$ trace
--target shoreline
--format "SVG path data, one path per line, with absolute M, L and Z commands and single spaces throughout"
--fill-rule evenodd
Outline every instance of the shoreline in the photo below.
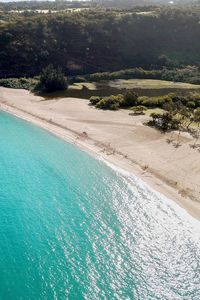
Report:
M 110 145 L 94 139 L 89 136 L 85 135 L 74 129 L 68 128 L 46 118 L 38 115 L 34 113 L 31 113 L 12 104 L 5 103 L 4 101 L 0 101 L 0 110 L 11 114 L 19 118 L 29 122 L 53 134 L 69 143 L 73 144 L 82 150 L 87 152 L 94 157 L 98 159 L 103 159 L 106 163 L 111 164 L 115 167 L 126 171 L 138 177 L 146 183 L 151 188 L 167 197 L 168 199 L 173 201 L 177 203 L 180 207 L 187 211 L 191 216 L 200 221 L 200 208 L 198 202 L 190 199 L 189 197 L 180 195 L 180 193 L 175 187 L 170 185 L 165 182 L 165 178 L 162 178 L 161 174 L 156 175 L 148 168 L 146 169 L 138 162 L 136 160 L 130 159 L 120 151 L 115 151 Z

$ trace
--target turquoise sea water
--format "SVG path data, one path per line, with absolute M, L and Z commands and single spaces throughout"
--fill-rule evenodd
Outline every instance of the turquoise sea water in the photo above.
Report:
M 4 113 L 0 113 L 0 299 L 71 299 L 75 300 L 88 299 L 137 299 L 141 300 L 158 299 L 169 299 L 200 300 L 200 223 L 192 219 L 184 210 L 149 188 L 134 176 L 129 176 L 111 168 L 75 147 L 30 124 Z

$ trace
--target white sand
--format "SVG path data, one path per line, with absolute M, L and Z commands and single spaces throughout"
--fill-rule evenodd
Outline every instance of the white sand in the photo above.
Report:
M 192 215 L 200 220 L 200 153 L 197 149 L 193 149 L 189 146 L 193 143 L 192 137 L 188 134 L 181 134 L 180 142 L 181 146 L 177 148 L 170 144 L 166 141 L 172 134 L 161 134 L 157 130 L 144 126 L 143 123 L 147 118 L 146 116 L 130 116 L 128 111 L 123 110 L 115 112 L 98 110 L 88 105 L 88 100 L 71 98 L 55 99 L 46 101 L 41 97 L 32 94 L 25 90 L 19 90 L 0 88 L 0 103 L 2 109 L 34 123 L 69 141 L 74 143 L 78 146 L 102 157 L 116 165 L 137 175 L 155 189 L 175 201 Z M 176 132 L 173 138 L 177 138 Z

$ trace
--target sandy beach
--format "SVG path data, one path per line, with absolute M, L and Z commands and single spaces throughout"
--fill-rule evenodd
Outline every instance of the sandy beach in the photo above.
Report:
M 113 111 L 106 111 L 98 110 L 88 105 L 88 100 L 72 98 L 64 98 L 48 100 L 24 90 L 7 89 L 0 87 L 0 107 L 1 109 L 33 123 L 47 130 L 93 154 L 102 157 L 113 164 L 133 173 L 138 176 L 156 190 L 175 201 L 182 207 L 186 209 L 195 218 L 200 219 L 200 152 L 196 149 L 192 149 L 193 139 L 189 134 L 182 133 L 179 140 L 180 144 L 176 148 L 175 143 L 178 137 L 177 133 L 162 134 L 156 130 L 143 125 L 148 118 L 147 116 L 131 116 L 127 110 Z M 174 141 L 169 143 L 171 136 Z

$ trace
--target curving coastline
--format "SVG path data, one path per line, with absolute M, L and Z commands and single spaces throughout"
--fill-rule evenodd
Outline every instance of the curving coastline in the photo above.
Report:
M 175 150 L 172 145 L 167 144 L 166 137 L 155 130 L 142 125 L 145 117 L 130 117 L 127 111 L 112 112 L 110 111 L 99 111 L 88 106 L 88 101 L 83 99 L 64 98 L 45 101 L 42 97 L 36 96 L 24 90 L 19 90 L 0 88 L 0 108 L 5 111 L 31 122 L 45 129 L 67 141 L 75 144 L 79 147 L 127 171 L 132 172 L 143 180 L 156 190 L 175 201 L 182 207 L 186 209 L 191 215 L 200 220 L 200 180 L 200 152 L 192 150 L 189 146 L 192 141 L 190 136 L 182 134 L 181 138 L 182 146 Z

